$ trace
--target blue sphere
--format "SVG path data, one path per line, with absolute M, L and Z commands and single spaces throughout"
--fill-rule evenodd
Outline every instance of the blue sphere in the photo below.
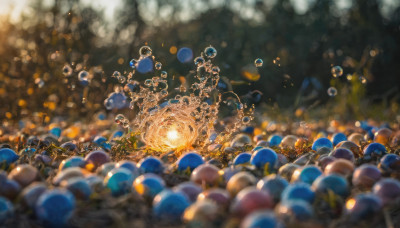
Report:
M 126 194 L 130 192 L 131 191 L 131 187 L 134 180 L 134 178 L 131 171 L 125 168 L 115 168 L 109 172 L 104 180 L 105 185 L 110 189 L 113 196 L 118 196 Z
M 253 153 L 251 158 L 250 163 L 260 169 L 264 169 L 267 165 L 268 167 L 270 172 L 271 171 L 276 167 L 278 161 L 278 157 L 275 151 L 269 148 L 265 148 L 256 151 Z
M 110 150 L 111 150 L 111 145 L 108 143 L 106 138 L 102 136 L 96 136 L 93 141 L 95 144 L 103 148 L 103 149 Z
M 369 194 L 359 194 L 354 197 L 346 201 L 345 212 L 349 217 L 350 221 L 355 222 L 357 222 L 361 220 L 365 220 L 370 218 L 374 218 L 382 209 L 383 205 L 381 199 L 375 195 L 373 194 L 367 193 Z
M 257 184 L 257 188 L 262 190 L 266 190 L 273 198 L 274 202 L 277 203 L 281 200 L 281 195 L 284 190 L 289 186 L 289 184 L 287 180 L 277 175 L 273 174 L 263 178 Z
M 365 160 L 366 159 L 370 159 L 374 157 L 380 157 L 386 154 L 387 152 L 385 146 L 379 143 L 372 143 L 365 147 L 363 152 Z
M 252 155 L 249 153 L 241 153 L 237 155 L 233 161 L 233 165 L 241 165 L 250 163 L 250 160 Z
M 188 168 L 191 172 L 192 171 L 197 167 L 202 164 L 204 164 L 204 160 L 203 160 L 202 156 L 197 153 L 193 152 L 189 152 L 189 153 L 184 154 L 177 160 L 178 171 L 186 171 Z
M 118 131 L 120 130 L 116 131 L 111 135 L 110 140 L 117 138 L 119 138 L 123 136 L 124 132 L 122 131 Z
M 161 192 L 154 198 L 153 205 L 153 213 L 157 218 L 165 220 L 173 221 L 180 220 L 184 211 L 191 204 L 187 197 L 183 193 L 179 192 L 174 192 L 170 190 L 166 189 Z
M 163 173 L 164 169 L 163 163 L 162 163 L 160 159 L 159 159 L 155 157 L 149 156 L 143 159 L 138 163 L 138 167 L 140 168 L 142 172 L 147 173 L 152 173 L 159 174 Z
M 346 141 L 347 139 L 346 135 L 342 133 L 338 133 L 334 134 L 332 139 L 333 143 L 334 147 L 335 146 L 339 143 L 343 141 Z
M 283 227 L 278 220 L 273 212 L 269 211 L 265 211 L 261 210 L 263 211 L 257 211 L 252 213 L 245 217 L 240 227 L 245 228 L 262 228 L 260 227 L 267 228 L 278 228 Z
M 82 157 L 77 156 L 73 156 L 68 158 L 64 160 L 63 160 L 59 166 L 59 170 L 61 171 L 68 168 L 75 167 L 79 167 L 84 168 L 84 167 L 86 163 L 85 159 Z
M 60 147 L 70 152 L 71 152 L 78 149 L 76 145 L 77 144 L 75 144 L 72 142 L 66 142 L 62 144 L 61 143 Z
M 90 199 L 89 198 L 92 193 L 92 190 L 87 180 L 83 178 L 79 177 L 77 177 L 75 178 L 67 179 L 65 184 L 62 183 L 62 186 L 66 188 L 72 193 L 73 193 L 76 198 L 84 200 Z
M 282 220 L 287 221 L 293 221 L 293 218 L 298 221 L 306 221 L 312 219 L 314 212 L 312 206 L 308 203 L 304 201 L 300 200 L 289 200 L 281 203 L 276 210 L 278 215 Z
M 126 108 L 129 104 L 129 102 L 127 102 L 127 97 L 122 93 L 118 92 L 114 92 L 110 94 L 109 95 L 104 101 L 104 104 L 107 110 L 117 109 L 121 109 Z
M 177 59 L 182 63 L 186 63 L 191 62 L 191 61 L 193 58 L 193 52 L 190 48 L 184 47 L 183 47 L 179 49 L 177 53 Z
M 244 126 L 244 127 L 240 129 L 242 133 L 253 134 L 254 130 L 254 127 L 252 126 Z
M 279 145 L 281 142 L 283 138 L 281 137 L 283 136 L 277 135 L 273 135 L 268 138 L 269 145 L 270 147 L 279 146 Z
M 61 128 L 57 127 L 52 128 L 49 132 L 50 133 L 58 138 L 61 136 L 61 130 L 62 132 Z
M 153 200 L 153 198 L 165 188 L 165 184 L 164 180 L 160 177 L 156 175 L 151 173 L 147 173 L 136 178 L 133 185 L 137 193 L 138 193 L 144 197 Z
M 44 225 L 52 227 L 62 227 L 66 225 L 68 221 L 71 217 L 75 208 L 75 199 L 73 195 L 69 191 L 60 189 L 51 189 L 53 190 L 48 190 L 41 195 L 36 203 L 35 210 L 37 218 L 42 221 Z
M 310 185 L 320 176 L 322 175 L 322 171 L 316 166 L 312 165 L 308 165 L 298 169 L 293 173 L 291 180 L 293 182 L 301 182 L 306 183 Z
M 400 168 L 400 156 L 395 154 L 386 154 L 380 159 L 379 168 L 386 172 L 390 172 L 394 170 L 399 170 Z
M 5 162 L 6 165 L 9 165 L 14 162 L 18 160 L 19 158 L 19 156 L 11 149 L 7 148 L 4 148 L 0 149 L 0 163 Z
M 148 73 L 153 71 L 153 62 L 151 58 L 149 56 L 138 61 L 137 66 L 137 70 L 138 72 L 143 74 Z
M 282 193 L 282 200 L 280 201 L 298 200 L 302 200 L 306 202 L 312 204 L 315 198 L 315 194 L 312 190 L 309 185 L 302 183 L 296 183 L 288 186 Z
M 320 138 L 316 140 L 315 140 L 312 146 L 312 150 L 316 151 L 321 148 L 324 147 L 330 148 L 331 149 L 333 148 L 333 144 L 332 143 L 329 139 L 325 138 Z
M 321 176 L 315 180 L 312 186 L 313 190 L 317 193 L 320 193 L 325 194 L 329 192 L 327 191 L 331 191 L 337 195 L 338 195 L 344 198 L 348 196 L 350 192 L 350 188 L 346 180 L 346 179 L 341 176 L 335 174 L 331 174 L 326 176 Z
M 119 161 L 116 165 L 115 163 L 115 168 L 119 168 L 120 167 L 125 168 L 132 172 L 133 178 L 135 178 L 139 176 L 140 174 L 140 170 L 135 162 L 131 161 L 123 160 L 125 161 Z
M 12 203 L 7 199 L 3 197 L 0 197 L 0 224 L 4 222 L 9 218 L 12 217 L 12 216 L 14 212 L 14 208 Z

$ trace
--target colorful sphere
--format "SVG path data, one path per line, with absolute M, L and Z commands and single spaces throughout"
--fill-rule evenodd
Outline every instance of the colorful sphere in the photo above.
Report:
M 346 180 L 346 179 L 341 176 L 334 174 L 330 174 L 332 175 L 321 176 L 317 178 L 314 182 L 312 186 L 312 189 L 318 194 L 327 194 L 329 190 L 330 191 L 331 191 L 337 195 L 342 197 L 344 198 L 348 196 L 350 192 L 349 186 Z
M 277 164 L 278 160 L 278 159 L 277 155 L 275 151 L 269 148 L 266 148 L 255 151 L 254 153 L 253 153 L 251 158 L 250 163 L 259 169 L 263 169 L 268 168 L 269 172 L 270 171 L 274 170 Z
M 93 151 L 86 155 L 85 160 L 87 163 L 91 164 L 91 166 L 87 166 L 89 170 L 90 171 L 94 170 L 104 164 L 111 161 L 111 160 L 108 154 L 105 152 L 101 150 L 96 150 L 98 151 Z
M 16 167 L 10 172 L 8 177 L 12 180 L 14 180 L 18 182 L 21 186 L 21 187 L 25 187 L 32 183 L 33 182 L 38 179 L 39 175 L 39 174 L 38 170 L 34 167 L 30 165 L 26 164 L 21 164 Z
M 275 204 L 279 202 L 281 199 L 281 195 L 282 193 L 286 188 L 289 184 L 288 181 L 278 175 L 272 174 L 273 175 L 269 175 L 258 181 L 257 186 L 258 189 L 266 191 L 271 195 Z
M 302 167 L 295 170 L 291 178 L 291 182 L 301 182 L 306 183 L 310 185 L 320 176 L 322 175 L 322 171 L 317 167 L 313 165 L 308 165 L 303 167 Z
M 184 154 L 177 160 L 178 171 L 185 171 L 189 169 L 191 171 L 192 171 L 200 165 L 204 164 L 204 160 L 203 160 L 202 156 L 197 153 L 193 152 L 189 152 L 189 153 Z
M 5 162 L 6 165 L 9 165 L 14 162 L 18 160 L 19 158 L 19 157 L 15 152 L 14 150 L 7 148 L 1 148 L 0 151 L 0 162 Z
M 203 164 L 194 169 L 191 175 L 191 181 L 192 181 L 203 186 L 216 186 L 219 180 L 219 170 L 216 166 L 209 164 Z
M 291 163 L 289 163 L 280 167 L 278 171 L 278 175 L 284 178 L 288 181 L 291 181 L 291 178 L 295 170 L 300 167 L 299 165 Z
M 382 144 L 378 143 L 372 143 L 365 147 L 363 152 L 365 160 L 366 159 L 370 159 L 380 157 L 386 154 L 387 152 L 386 148 Z
M 390 173 L 394 171 L 400 171 L 400 156 L 395 154 L 386 154 L 380 159 L 379 168 L 383 170 L 385 172 Z
M 312 204 L 315 198 L 315 194 L 312 190 L 308 184 L 300 183 L 296 183 L 290 185 L 282 192 L 281 201 L 298 200 L 302 200 L 306 202 Z
M 273 209 L 273 201 L 271 197 L 268 192 L 258 189 L 254 187 L 247 187 L 238 193 L 235 198 L 232 204 L 230 209 L 232 214 L 240 217 L 244 217 L 249 214 L 257 210 L 264 209 Z
M 237 173 L 231 177 L 227 184 L 226 188 L 231 195 L 234 196 L 243 189 L 249 186 L 251 186 L 255 184 L 256 183 L 256 179 L 252 174 L 248 172 L 243 171 L 238 173 Z
M 184 212 L 183 217 L 183 221 L 188 224 L 189 227 L 212 227 L 212 221 L 216 218 L 218 213 L 218 209 L 219 209 L 215 202 L 213 202 L 208 200 L 204 200 L 202 201 L 198 201 L 188 207 Z
M 174 192 L 170 190 L 166 189 L 161 192 L 154 198 L 153 205 L 153 213 L 156 218 L 169 221 L 176 221 L 181 219 L 182 215 L 185 210 L 190 204 L 190 202 L 186 196 L 182 193 L 178 192 Z
M 288 200 L 282 202 L 277 206 L 276 211 L 277 216 L 284 221 L 307 221 L 313 218 L 314 214 L 313 208 L 310 205 L 310 204 L 304 201 L 300 200 Z
M 75 177 L 77 178 L 72 178 L 61 182 L 61 186 L 67 189 L 78 199 L 84 200 L 88 200 L 91 194 L 92 194 L 92 190 L 87 180 L 83 178 L 79 177 Z
M 114 168 L 114 169 L 110 171 L 107 175 L 104 180 L 105 186 L 109 188 L 110 189 L 113 196 L 118 196 L 126 194 L 130 192 L 131 191 L 131 187 L 134 180 L 134 177 L 131 171 L 125 168 Z
M 347 177 L 352 175 L 354 170 L 354 164 L 351 162 L 347 160 L 343 159 L 336 159 L 336 160 L 328 164 L 325 169 L 324 172 L 325 175 L 334 174 L 334 173 L 337 174 Z
M 152 173 L 147 173 L 136 178 L 133 184 L 134 188 L 138 194 L 144 197 L 144 198 L 153 200 L 154 197 L 163 190 L 165 189 L 165 184 L 164 180 L 160 177 Z
M 342 133 L 337 133 L 333 135 L 332 140 L 334 146 L 335 146 L 339 143 L 343 141 L 346 141 L 347 139 L 346 135 Z
M 348 160 L 351 162 L 353 162 L 355 161 L 355 157 L 352 151 L 349 150 L 345 148 L 338 148 L 334 150 L 333 150 L 329 155 L 336 158 L 340 158 Z
M 12 217 L 14 213 L 14 208 L 12 203 L 7 199 L 3 197 L 0 197 L 0 224 L 4 222 L 8 219 Z
M 345 213 L 349 218 L 350 221 L 355 222 L 364 221 L 375 217 L 377 213 L 379 213 L 382 209 L 383 204 L 380 198 L 373 194 L 359 194 L 352 198 L 348 199 L 345 206 Z
M 74 167 L 79 167 L 84 168 L 86 163 L 85 159 L 82 157 L 76 156 L 72 156 L 62 161 L 59 166 L 59 171 L 61 171 L 67 168 Z
M 143 173 L 150 173 L 159 174 L 163 173 L 164 169 L 164 166 L 161 160 L 158 158 L 152 156 L 148 156 L 140 161 L 138 164 L 138 166 Z
M 372 189 L 372 192 L 379 197 L 382 201 L 384 205 L 388 205 L 396 202 L 400 197 L 400 181 L 397 180 L 392 178 L 386 178 L 381 180 L 376 183 L 375 184 Z
M 251 153 L 247 153 L 243 152 L 243 153 L 238 154 L 233 161 L 233 165 L 240 165 L 249 164 L 250 162 L 251 157 Z
M 279 146 L 279 144 L 280 144 L 282 140 L 282 136 L 278 135 L 271 135 L 268 139 L 269 145 L 270 147 Z
M 316 151 L 321 148 L 324 147 L 330 148 L 331 149 L 333 148 L 333 144 L 332 143 L 329 139 L 325 138 L 317 138 L 319 139 L 315 140 L 312 146 L 312 150 Z
M 199 194 L 197 200 L 198 201 L 210 200 L 216 203 L 219 207 L 223 208 L 227 208 L 229 206 L 231 198 L 231 196 L 227 190 L 219 188 L 212 188 L 207 190 L 206 190 Z
M 193 183 L 195 182 L 187 181 L 189 182 L 184 182 L 179 184 L 173 188 L 173 191 L 177 192 L 181 192 L 185 194 L 187 197 L 192 203 L 196 201 L 198 196 L 202 191 L 202 189 L 200 185 Z
M 259 228 L 263 227 L 268 228 L 279 228 L 283 227 L 283 226 L 277 218 L 273 212 L 266 210 L 260 210 L 262 211 L 257 211 L 252 213 L 245 217 L 245 218 L 242 223 L 241 222 L 240 228 Z
M 21 201 L 24 206 L 26 206 L 31 209 L 34 209 L 35 206 L 37 201 L 41 194 L 45 192 L 47 189 L 46 185 L 43 183 L 39 182 L 35 182 L 30 185 L 24 188 L 22 192 L 21 193 Z
M 374 165 L 368 164 L 364 164 L 356 168 L 353 174 L 352 181 L 353 185 L 359 187 L 369 189 L 378 181 L 379 181 L 381 177 L 381 173 L 379 169 Z

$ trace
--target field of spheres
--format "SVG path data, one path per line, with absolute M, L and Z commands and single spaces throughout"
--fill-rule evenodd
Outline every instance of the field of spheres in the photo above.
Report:
M 400 228 L 400 2 L 393 0 L 126 0 L 90 2 L 86 0 L 0 0 L 0 227 L 20 228 L 31 227 L 99 228 L 103 227 L 224 228 Z

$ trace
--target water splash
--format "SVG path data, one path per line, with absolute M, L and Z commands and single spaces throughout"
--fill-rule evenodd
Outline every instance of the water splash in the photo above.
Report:
M 197 68 L 196 74 L 190 80 L 194 82 L 190 85 L 184 79 L 178 88 L 169 88 L 168 81 L 168 75 L 166 71 L 162 71 L 153 77 L 140 82 L 135 80 L 135 71 L 130 73 L 122 91 L 118 91 L 121 97 L 126 95 L 130 97 L 130 107 L 136 115 L 134 119 L 130 121 L 120 114 L 116 118 L 116 122 L 124 127 L 130 127 L 134 133 L 139 135 L 148 148 L 158 151 L 165 151 L 185 149 L 193 147 L 204 147 L 211 143 L 223 143 L 237 130 L 252 119 L 253 108 L 248 111 L 250 115 L 246 117 L 245 112 L 246 107 L 241 102 L 238 96 L 232 92 L 220 91 L 218 86 L 220 81 L 220 68 L 210 61 L 217 55 L 217 50 L 209 45 L 199 57 L 195 58 L 194 62 Z M 133 59 L 130 63 L 131 68 L 139 70 L 141 61 L 145 59 L 155 60 L 150 47 L 144 45 L 139 52 L 140 56 L 138 60 Z M 115 106 L 116 99 L 110 99 L 118 92 L 114 92 L 106 99 L 105 104 L 108 109 Z M 221 115 L 220 108 L 225 110 L 232 115 L 222 120 L 218 119 Z M 121 99 L 121 103 L 125 103 L 125 99 Z

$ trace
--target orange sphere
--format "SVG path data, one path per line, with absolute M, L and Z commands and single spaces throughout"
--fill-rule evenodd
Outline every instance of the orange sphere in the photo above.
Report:
M 361 143 L 361 142 L 365 141 L 364 138 L 364 136 L 362 134 L 358 133 L 353 133 L 348 137 L 348 141 L 350 141 L 358 145 L 359 147 Z
M 338 159 L 328 164 L 325 169 L 324 172 L 325 175 L 334 174 L 343 175 L 341 176 L 347 177 L 353 174 L 354 168 L 355 168 L 353 163 L 345 159 Z
M 375 132 L 374 141 L 380 143 L 384 145 L 388 145 L 391 136 L 393 132 L 389 129 L 387 128 L 383 128 Z

